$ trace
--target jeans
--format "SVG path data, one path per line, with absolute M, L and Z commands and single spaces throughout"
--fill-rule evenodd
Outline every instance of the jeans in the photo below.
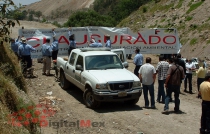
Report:
M 165 92 L 164 87 L 165 79 L 163 80 L 158 80 L 158 92 L 157 99 L 159 102 L 162 96 L 162 102 L 165 102 Z
M 204 78 L 197 78 L 197 88 L 199 92 L 200 86 L 200 85 L 204 80 Z
M 210 134 L 210 101 L 202 101 L 202 111 L 201 120 L 201 124 L 200 133 L 203 134 Z
M 145 106 L 149 106 L 148 94 L 148 90 L 149 91 L 151 103 L 151 106 L 155 106 L 154 95 L 154 83 L 150 85 L 144 85 L 143 83 L 143 91 L 145 103 Z
M 134 74 L 138 77 L 139 77 L 139 73 L 138 73 L 141 66 L 142 65 L 136 65 L 135 69 L 134 70 Z
M 185 76 L 184 85 L 186 91 L 187 87 L 187 78 L 189 82 L 189 91 L 192 91 L 192 74 L 190 73 L 186 73 L 186 78 Z
M 180 85 L 174 85 L 168 84 L 167 93 L 167 97 L 166 95 L 164 110 L 168 110 L 169 109 L 169 105 L 170 97 L 172 93 L 173 92 L 174 92 L 175 102 L 175 106 L 174 110 L 177 111 L 179 110 L 180 101 L 179 97 L 180 91 Z

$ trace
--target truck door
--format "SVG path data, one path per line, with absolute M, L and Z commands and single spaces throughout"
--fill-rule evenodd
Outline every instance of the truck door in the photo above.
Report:
M 75 66 L 79 65 L 80 66 L 81 66 L 80 70 L 76 70 L 75 68 L 75 75 L 76 85 L 81 89 L 83 89 L 84 85 L 84 83 L 82 83 L 82 75 L 84 68 L 84 60 L 83 56 L 80 55 L 79 54 L 76 62 L 76 65 Z
M 129 67 L 126 56 L 125 51 L 124 49 L 112 49 L 111 51 L 117 54 L 125 68 L 128 68 Z
M 65 72 L 66 74 L 65 75 L 67 80 L 74 84 L 76 83 L 75 76 L 75 66 L 77 54 L 74 52 L 72 52 L 69 58 L 69 60 L 67 64 L 66 65 Z

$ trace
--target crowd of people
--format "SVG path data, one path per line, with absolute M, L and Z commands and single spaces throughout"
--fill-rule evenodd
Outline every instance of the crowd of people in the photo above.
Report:
M 135 65 L 134 73 L 140 80 L 143 86 L 143 92 L 145 103 L 145 108 L 155 108 L 155 99 L 154 86 L 156 79 L 156 75 L 158 78 L 158 90 L 156 102 L 165 104 L 162 114 L 167 114 L 169 111 L 169 102 L 172 102 L 172 93 L 174 93 L 175 106 L 174 109 L 175 113 L 180 111 L 180 101 L 179 97 L 181 85 L 184 80 L 184 92 L 188 92 L 193 95 L 192 84 L 192 80 L 193 74 L 195 71 L 197 75 L 197 87 L 198 93 L 197 98 L 202 98 L 202 110 L 201 125 L 200 132 L 203 134 L 207 132 L 209 134 L 210 132 L 210 74 L 207 70 L 205 60 L 200 60 L 198 70 L 196 71 L 196 66 L 192 63 L 192 59 L 187 59 L 186 62 L 181 59 L 181 53 L 169 57 L 164 55 L 160 55 L 158 64 L 155 66 L 151 64 L 152 59 L 150 57 L 146 57 L 146 62 L 144 65 L 144 58 L 139 49 L 134 50 L 136 54 L 133 61 Z M 43 60 L 43 67 L 42 74 L 47 76 L 51 76 L 50 72 L 51 66 L 51 61 L 57 59 L 59 48 L 59 43 L 56 38 L 56 34 L 54 29 L 52 29 L 53 36 L 53 42 L 50 42 L 50 38 L 47 38 L 45 43 L 43 44 L 41 48 Z M 19 35 L 16 40 L 11 38 L 11 47 L 14 52 L 21 60 L 21 62 L 27 62 L 27 68 L 31 68 L 32 65 L 31 52 L 35 50 L 32 46 L 26 43 L 27 39 L 24 37 L 20 38 Z M 71 34 L 71 28 L 69 28 L 69 42 L 68 55 L 70 55 L 71 51 L 76 48 L 75 34 Z M 103 45 L 99 42 L 93 39 L 87 43 L 89 47 L 103 47 Z M 105 35 L 106 39 L 105 47 L 111 48 L 111 44 L 110 35 Z M 148 96 L 148 91 L 150 95 L 150 102 Z M 187 91 L 187 84 L 189 88 L 189 91 Z
M 210 133 L 210 72 L 208 72 L 208 68 L 206 68 L 205 61 L 200 59 L 199 63 L 199 67 L 196 72 L 196 66 L 193 64 L 191 59 L 186 59 L 186 63 L 181 59 L 181 55 L 180 53 L 171 57 L 166 59 L 164 55 L 160 55 L 158 64 L 155 66 L 151 64 L 152 59 L 150 57 L 146 57 L 146 62 L 147 63 L 143 64 L 144 60 L 143 56 L 138 48 L 137 48 L 135 52 L 136 54 L 134 58 L 133 62 L 136 66 L 134 70 L 134 74 L 138 76 L 143 86 L 143 92 L 145 103 L 145 108 L 151 107 L 152 108 L 156 108 L 155 103 L 154 84 L 156 80 L 156 75 L 158 78 L 158 85 L 157 102 L 165 104 L 163 110 L 162 114 L 167 114 L 169 111 L 169 102 L 172 101 L 172 93 L 174 93 L 175 105 L 174 112 L 180 112 L 180 101 L 179 97 L 181 84 L 184 80 L 184 92 L 188 92 L 193 95 L 192 84 L 192 78 L 194 71 L 197 75 L 197 87 L 198 93 L 197 98 L 202 98 L 202 109 L 201 124 L 200 133 L 205 134 Z M 149 104 L 148 91 L 150 95 L 150 102 Z M 189 86 L 189 91 L 187 91 L 187 83 Z

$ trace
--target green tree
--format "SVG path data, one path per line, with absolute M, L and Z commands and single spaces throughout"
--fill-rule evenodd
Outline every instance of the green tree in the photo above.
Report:
M 108 15 L 110 16 L 117 21 L 118 24 L 122 19 L 123 19 L 130 15 L 133 11 L 137 10 L 140 6 L 146 3 L 152 1 L 150 0 L 95 0 L 94 3 L 93 9 L 97 12 L 103 15 Z
M 42 12 L 41 11 L 37 11 L 36 13 L 35 11 L 35 16 L 38 17 L 39 20 L 42 15 Z
M 78 11 L 74 13 L 70 16 L 68 20 L 64 25 L 65 26 L 70 27 L 68 26 L 74 27 L 91 26 L 104 26 L 111 27 L 116 25 L 117 24 L 115 20 L 111 17 L 106 15 L 102 15 L 93 10 L 90 10 L 86 11 Z
M 33 21 L 34 19 L 33 14 L 30 14 L 28 18 L 29 21 Z
M 19 21 L 17 21 L 19 20 L 15 18 L 15 20 L 13 19 L 8 19 L 6 18 L 7 14 L 11 11 L 10 7 L 14 6 L 14 2 L 11 0 L 2 0 L 4 1 L 0 3 L 0 26 L 1 24 L 0 31 L 0 35 L 9 35 L 10 33 L 9 29 L 10 27 L 14 27 L 15 25 L 15 21 L 20 25 Z M 9 37 L 5 37 L 6 40 Z

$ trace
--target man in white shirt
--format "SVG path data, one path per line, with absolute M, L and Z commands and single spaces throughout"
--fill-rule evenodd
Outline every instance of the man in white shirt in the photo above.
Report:
M 155 108 L 154 93 L 154 85 L 156 77 L 156 71 L 154 66 L 152 65 L 151 64 L 151 58 L 149 57 L 146 58 L 146 63 L 140 67 L 139 72 L 139 76 L 141 83 L 142 81 L 143 87 L 143 91 L 145 102 L 145 107 L 147 108 L 149 107 L 148 92 L 149 90 L 151 102 L 151 108 Z
M 184 82 L 184 89 L 185 87 L 184 92 L 187 92 L 187 79 L 189 82 L 189 93 L 192 94 L 193 93 L 192 90 L 192 72 L 196 69 L 196 65 L 195 67 L 194 62 L 193 64 L 191 59 L 187 59 L 186 62 L 186 76 Z

